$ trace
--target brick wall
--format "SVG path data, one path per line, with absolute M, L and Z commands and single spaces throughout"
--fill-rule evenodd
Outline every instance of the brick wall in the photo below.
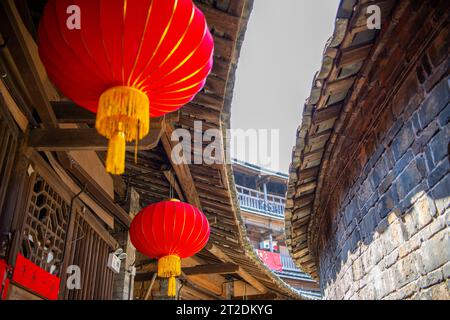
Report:
M 384 132 L 376 132 L 380 142 L 345 195 L 330 225 L 333 232 L 319 252 L 320 274 L 321 287 L 325 297 L 329 299 L 450 299 L 450 177 L 449 173 L 450 109 L 449 99 L 450 91 L 448 44 L 448 28 L 434 42 L 402 83 L 393 101 L 380 118 L 387 128 Z

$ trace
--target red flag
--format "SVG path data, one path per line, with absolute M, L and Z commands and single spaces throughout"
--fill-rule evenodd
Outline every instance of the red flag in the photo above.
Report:
M 272 270 L 277 271 L 282 271 L 283 267 L 282 266 L 281 258 L 280 254 L 261 250 L 257 250 L 258 255 L 261 260 Z

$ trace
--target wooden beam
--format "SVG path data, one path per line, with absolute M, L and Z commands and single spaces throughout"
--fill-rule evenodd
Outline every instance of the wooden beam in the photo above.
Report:
M 194 267 L 183 268 L 183 271 L 187 276 L 192 275 L 215 274 L 226 274 L 237 273 L 240 269 L 239 265 L 238 265 L 231 263 L 222 263 L 220 264 L 210 264 L 194 266 Z
M 96 114 L 88 110 L 77 105 L 71 101 L 57 101 L 55 102 L 51 102 L 52 108 L 55 115 L 58 123 L 78 123 L 95 124 Z
M 341 68 L 361 61 L 365 59 L 368 55 L 373 45 L 371 44 L 365 44 L 367 45 L 362 45 L 355 47 L 346 48 L 342 49 L 341 53 L 338 59 L 338 68 Z
M 32 99 L 36 110 L 45 127 L 50 128 L 56 127 L 56 118 L 50 104 L 42 81 L 39 75 L 38 68 L 35 63 L 36 59 L 38 62 L 37 50 L 33 50 L 33 46 L 32 39 L 25 27 L 15 5 L 13 0 L 0 1 L 1 10 L 0 11 L 0 24 L 3 37 L 8 37 L 8 41 L 7 46 L 14 58 L 16 64 L 22 75 L 24 81 L 27 85 L 27 88 Z
M 256 289 L 260 292 L 262 293 L 266 293 L 268 291 L 266 287 L 255 278 L 246 271 L 242 268 L 237 272 L 239 276 Z M 219 248 L 216 245 L 212 244 L 207 244 L 206 249 L 208 251 L 219 259 L 224 262 L 234 263 L 232 259 L 227 255 Z
M 92 128 L 64 129 L 42 129 L 39 128 L 30 130 L 28 140 L 28 146 L 39 151 L 106 151 L 108 146 L 108 140 L 97 133 L 96 129 Z M 150 130 L 150 133 L 138 143 L 138 150 L 150 150 L 156 147 L 162 134 L 162 126 L 159 124 L 154 124 Z M 135 148 L 135 143 L 127 143 L 127 151 L 133 151 Z
M 240 17 L 235 16 L 231 15 L 227 12 L 219 10 L 211 6 L 200 3 L 195 4 L 201 9 L 205 16 L 208 22 L 209 26 L 214 28 L 219 31 L 225 33 L 230 36 L 232 40 L 236 40 L 237 33 L 240 25 L 241 20 Z
M 355 77 L 346 78 L 344 79 L 327 82 L 325 86 L 325 95 L 333 95 L 341 93 L 346 91 L 350 89 L 354 83 L 356 77 L 354 76 Z
M 151 296 L 152 289 L 156 279 L 157 275 L 156 271 L 152 276 L 150 284 L 144 296 L 144 300 L 149 300 Z
M 212 264 L 200 265 L 192 267 L 186 267 L 182 269 L 184 275 L 189 276 L 209 275 L 214 274 L 225 274 L 238 273 L 240 270 L 240 266 L 232 263 L 222 263 L 220 264 Z M 156 264 L 150 267 L 149 269 L 144 272 L 140 272 L 136 274 L 135 279 L 136 282 L 143 282 L 152 280 L 152 275 L 156 270 Z
M 198 285 L 198 284 L 193 282 L 188 279 L 185 279 L 184 282 L 183 288 L 188 288 L 196 291 L 212 300 L 223 300 L 225 299 L 221 296 L 212 291 L 209 290 L 203 287 Z
M 180 291 L 180 296 L 182 300 L 215 300 L 218 298 L 214 295 L 204 293 L 206 292 L 201 292 L 195 288 L 192 287 L 188 285 L 183 285 Z
M 172 151 L 177 142 L 173 142 L 171 139 L 172 134 L 175 130 L 172 124 L 166 124 L 164 132 L 161 138 L 162 144 L 172 166 L 178 179 L 180 185 L 186 197 L 186 200 L 193 205 L 201 209 L 201 204 L 199 196 L 192 176 L 189 167 L 189 165 L 184 163 L 180 164 L 175 163 L 172 158 Z
M 154 276 L 155 272 L 151 272 L 147 271 L 145 272 L 141 272 L 136 274 L 135 279 L 134 277 L 135 282 L 142 282 L 151 281 L 153 278 L 153 274 Z
M 278 297 L 277 294 L 276 294 L 272 292 L 267 292 L 269 293 L 258 295 L 250 295 L 243 297 L 245 296 L 236 296 L 231 300 L 274 300 Z
M 146 271 L 151 270 L 155 271 L 157 270 L 156 265 L 157 267 L 157 259 L 143 258 L 145 259 L 139 260 L 141 259 L 136 259 L 135 265 L 137 268 L 145 266 L 149 266 L 148 270 Z
M 343 106 L 342 102 L 334 105 L 328 106 L 325 108 L 319 109 L 314 112 L 313 116 L 313 120 L 315 123 L 319 123 L 325 121 L 336 118 L 339 116 Z
M 96 199 L 85 193 L 82 193 L 79 198 L 99 217 L 111 228 L 114 229 L 114 220 L 111 214 L 121 223 L 125 226 L 129 226 L 131 223 L 131 217 L 122 209 L 112 203 L 112 199 L 106 198 L 107 202 L 100 204 L 100 200 Z M 57 183 L 61 183 L 69 188 L 71 193 L 68 198 L 70 202 L 72 194 L 76 194 L 82 190 L 69 174 L 54 157 L 53 153 L 47 151 L 46 155 L 53 170 L 59 179 L 55 179 Z M 44 160 L 40 157 L 36 151 L 32 151 L 32 158 L 35 163 L 41 163 L 41 171 L 43 166 L 48 166 Z M 50 166 L 46 171 L 51 172 Z M 105 205 L 105 208 L 102 206 Z
M 23 113 L 19 106 L 17 104 L 13 97 L 12 97 L 10 92 L 6 87 L 3 81 L 0 81 L 0 94 L 3 96 L 4 102 L 9 111 L 16 122 L 22 131 L 24 132 L 28 129 L 29 122 L 27 118 Z
M 199 256 L 194 256 L 182 260 L 182 278 L 188 281 L 195 283 L 199 287 L 203 288 L 213 293 L 217 296 L 223 296 L 223 288 L 222 284 L 226 282 L 225 275 L 215 274 L 192 275 L 188 276 L 185 274 L 184 270 L 188 268 L 207 264 L 206 260 L 198 257 Z M 212 263 L 217 263 L 216 261 Z
M 57 119 L 58 123 L 76 123 L 95 124 L 96 114 L 86 109 L 79 106 L 71 101 L 55 101 L 51 103 L 53 111 Z M 150 121 L 150 128 L 156 123 L 161 123 L 163 120 L 167 122 L 179 122 L 180 113 L 181 112 L 178 111 L 168 114 L 163 117 L 153 118 Z
M 63 168 L 73 176 L 78 181 L 85 186 L 87 194 L 88 194 L 106 209 L 108 213 L 112 213 L 122 224 L 128 227 L 130 225 L 131 219 L 128 213 L 120 206 L 114 202 L 114 195 L 103 189 L 100 176 L 104 174 L 108 177 L 111 175 L 105 173 L 103 165 L 100 161 L 96 165 L 92 162 L 89 167 L 80 165 L 81 164 L 71 157 L 72 153 L 58 153 L 58 158 Z M 91 174 L 91 173 L 97 171 L 102 172 L 94 179 L 95 175 Z M 85 171 L 88 167 L 92 172 Z
M 175 173 L 172 168 L 171 170 L 166 170 L 164 171 L 164 175 L 169 183 L 176 192 L 179 200 L 184 202 L 185 201 L 183 193 L 181 188 L 179 184 L 175 175 Z
M 33 38 L 36 38 L 37 34 L 37 31 L 34 24 L 32 14 L 31 14 L 29 5 L 27 0 L 15 0 L 16 6 L 19 13 L 22 18 L 24 24 Z

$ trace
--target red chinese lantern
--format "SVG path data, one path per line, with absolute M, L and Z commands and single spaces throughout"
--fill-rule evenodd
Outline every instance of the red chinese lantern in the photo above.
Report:
M 168 292 L 168 296 L 172 297 L 176 297 L 176 283 L 175 278 L 181 274 L 181 259 L 195 255 L 198 252 L 206 245 L 209 239 L 210 230 L 208 221 L 204 214 L 198 209 L 192 205 L 175 200 L 170 200 L 151 205 L 143 209 L 133 220 L 130 227 L 130 237 L 131 241 L 138 251 L 149 257 L 158 259 L 158 277 L 169 278 Z
M 114 174 L 123 174 L 125 165 L 125 153 L 126 141 L 137 141 L 148 135 L 150 117 L 158 117 L 177 110 L 190 101 L 201 90 L 212 67 L 213 57 L 213 39 L 209 31 L 203 13 L 189 0 L 48 0 L 39 30 L 39 53 L 50 78 L 64 95 L 79 105 L 97 114 L 96 127 L 99 133 L 109 139 L 108 154 L 106 163 L 107 171 Z

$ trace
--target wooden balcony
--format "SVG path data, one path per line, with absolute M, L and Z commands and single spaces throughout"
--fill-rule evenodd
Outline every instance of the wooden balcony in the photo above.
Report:
M 266 195 L 262 192 L 252 189 L 241 186 L 236 185 L 236 189 L 238 194 L 241 209 L 263 215 L 273 217 L 280 219 L 284 219 L 285 203 L 285 198 L 283 197 L 268 194 Z

